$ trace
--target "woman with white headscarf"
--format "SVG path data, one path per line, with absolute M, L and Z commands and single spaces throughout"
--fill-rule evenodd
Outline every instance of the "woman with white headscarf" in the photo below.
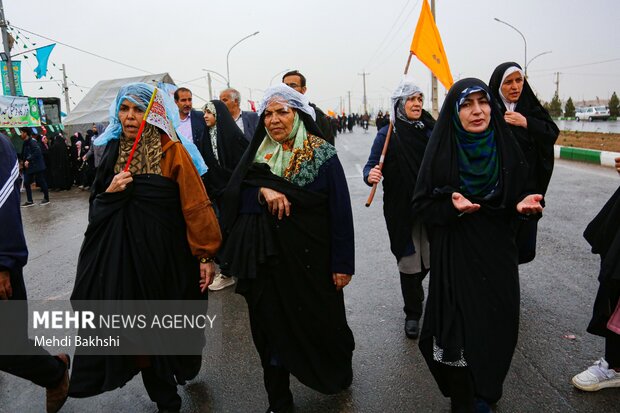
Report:
M 554 163 L 554 146 L 559 134 L 559 129 L 532 90 L 521 67 L 516 62 L 507 62 L 500 65 L 494 70 L 489 83 L 490 91 L 498 105 L 504 118 L 525 156 L 528 166 L 527 188 L 533 192 L 545 195 L 552 175 Z M 531 262 L 535 256 L 537 229 L 537 223 L 543 214 L 534 214 L 528 217 L 521 217 L 517 222 L 517 242 L 519 250 L 519 263 Z
M 402 79 L 392 98 L 392 106 L 396 115 L 382 170 L 378 166 L 385 142 L 389 124 L 380 129 L 373 143 L 368 161 L 364 168 L 364 181 L 369 185 L 378 184 L 383 178 L 384 214 L 390 240 L 390 247 L 397 261 L 400 274 L 400 283 L 404 302 L 405 322 L 405 332 L 408 338 L 416 339 L 419 335 L 419 321 L 423 311 L 424 292 L 422 284 L 430 266 L 428 240 L 425 229 L 411 216 L 411 201 L 419 170 L 426 147 L 436 121 L 422 108 L 424 96 L 421 89 L 409 79 Z
M 289 375 L 293 374 L 300 382 L 322 393 L 333 394 L 349 387 L 352 380 L 352 354 L 355 342 L 346 320 L 342 288 L 348 284 L 354 271 L 353 223 L 349 194 L 344 173 L 333 146 L 321 138 L 321 133 L 314 121 L 315 112 L 303 95 L 283 84 L 268 89 L 259 108 L 260 122 L 252 142 L 233 174 L 223 198 L 223 225 L 226 241 L 224 254 L 238 280 L 237 290 L 247 301 L 253 338 L 264 370 L 264 383 L 268 394 L 270 411 L 282 412 L 293 410 L 293 398 L 289 388 Z

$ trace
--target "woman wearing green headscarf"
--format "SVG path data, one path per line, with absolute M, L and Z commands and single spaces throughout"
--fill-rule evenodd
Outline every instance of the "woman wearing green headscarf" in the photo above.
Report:
M 491 412 L 491 406 L 502 397 L 503 383 L 510 366 L 518 335 L 519 305 L 518 253 L 513 225 L 515 216 L 540 213 L 542 195 L 531 192 L 526 185 L 527 165 L 486 85 L 478 79 L 468 78 L 455 83 L 449 91 L 426 149 L 414 191 L 413 211 L 426 224 L 430 242 L 430 271 L 429 291 L 419 343 L 419 347 L 441 391 L 452 400 L 452 412 Z
M 231 272 L 238 276 L 237 292 L 243 295 L 247 301 L 253 338 L 264 370 L 264 383 L 268 394 L 270 411 L 283 412 L 293 409 L 293 398 L 289 388 L 289 375 L 293 374 L 302 383 L 322 393 L 333 394 L 350 386 L 352 379 L 352 355 L 354 340 L 346 320 L 342 288 L 348 284 L 354 271 L 353 223 L 349 194 L 344 173 L 333 146 L 325 141 L 314 121 L 314 112 L 303 95 L 283 84 L 267 90 L 259 109 L 261 116 L 259 126 L 253 140 L 231 179 L 223 200 L 223 225 L 227 240 L 224 254 L 231 263 Z

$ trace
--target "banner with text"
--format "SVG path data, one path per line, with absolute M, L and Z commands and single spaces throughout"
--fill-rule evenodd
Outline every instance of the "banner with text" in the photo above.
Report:
M 0 96 L 0 128 L 17 127 L 37 127 L 41 125 L 39 106 L 36 98 L 4 96 Z
M 17 96 L 23 96 L 23 92 L 21 78 L 21 61 L 12 61 L 13 72 L 16 91 L 15 94 Z M 8 80 L 8 69 L 6 61 L 2 61 L 0 68 L 2 79 L 3 91 L 3 95 L 7 96 L 11 96 L 10 88 Z

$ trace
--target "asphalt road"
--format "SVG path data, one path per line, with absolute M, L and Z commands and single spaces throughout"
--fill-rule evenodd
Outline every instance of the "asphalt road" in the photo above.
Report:
M 547 208 L 539 226 L 538 256 L 532 263 L 521 266 L 521 320 L 519 341 L 497 412 L 617 412 L 620 389 L 609 389 L 594 393 L 579 392 L 570 385 L 570 377 L 584 369 L 603 354 L 603 340 L 585 333 L 597 287 L 598 257 L 591 254 L 582 234 L 586 225 L 620 184 L 620 176 L 612 169 L 558 160 L 547 197 Z M 363 207 L 370 189 L 362 182 L 361 174 L 374 134 L 355 129 L 354 133 L 338 136 L 337 147 L 349 184 L 354 214 L 356 237 L 356 275 L 345 291 L 347 315 L 356 339 L 353 385 L 346 392 L 333 396 L 321 395 L 292 380 L 292 388 L 298 412 L 449 412 L 449 401 L 441 395 L 420 354 L 416 342 L 406 338 L 403 331 L 404 322 L 397 267 L 389 250 L 383 215 L 380 189 L 371 208 Z M 262 373 L 257 355 L 252 343 L 244 300 L 230 289 L 210 294 L 210 313 L 218 314 L 220 324 L 212 331 L 199 376 L 179 391 L 183 399 L 183 412 L 263 412 L 268 404 L 262 385 Z M 51 194 L 52 205 L 22 210 L 30 257 L 25 274 L 30 299 L 67 299 L 73 286 L 77 258 L 87 220 L 87 193 L 76 190 Z M 127 412 L 156 412 L 156 407 L 149 399 L 138 376 L 123 388 L 93 398 L 68 400 L 62 412 L 106 411 Z M 0 372 L 0 412 L 44 412 L 44 390 L 27 382 Z

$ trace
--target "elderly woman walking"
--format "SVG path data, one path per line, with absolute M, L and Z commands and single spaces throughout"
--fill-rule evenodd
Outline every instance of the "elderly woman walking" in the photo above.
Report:
M 504 379 L 509 369 L 518 334 L 519 312 L 519 289 L 517 251 L 512 223 L 516 214 L 529 214 L 542 212 L 541 194 L 529 194 L 524 186 L 527 170 L 521 151 L 511 135 L 498 107 L 494 105 L 488 88 L 481 80 L 468 78 L 454 84 L 447 95 L 423 160 L 414 194 L 413 211 L 421 216 L 429 231 L 431 272 L 428 298 L 419 345 L 429 367 L 443 394 L 451 398 L 453 412 L 490 411 L 490 406 L 500 399 Z
M 554 163 L 554 145 L 559 135 L 559 129 L 532 90 L 520 66 L 514 62 L 501 63 L 494 71 L 489 83 L 491 93 L 521 149 L 529 166 L 527 180 L 528 187 L 538 194 L 545 195 L 552 175 Z M 527 217 L 521 217 L 516 221 L 517 231 L 517 244 L 519 251 L 519 263 L 531 262 L 534 258 L 536 250 L 537 224 L 542 215 L 537 213 Z
M 238 277 L 237 291 L 247 300 L 253 339 L 261 360 L 270 411 L 281 412 L 293 410 L 293 396 L 289 389 L 289 375 L 292 374 L 304 384 L 322 393 L 333 394 L 349 387 L 352 380 L 352 354 L 355 342 L 346 320 L 342 288 L 348 284 L 354 271 L 353 223 L 349 194 L 343 170 L 334 147 L 322 139 L 314 120 L 315 114 L 304 95 L 284 85 L 278 85 L 267 90 L 259 108 L 260 122 L 252 142 L 232 177 L 223 200 L 223 227 L 227 237 L 225 253 L 232 265 L 231 271 Z
M 195 146 L 177 133 L 170 135 L 153 125 L 147 124 L 129 166 L 129 171 L 124 171 L 143 116 L 153 92 L 153 86 L 143 83 L 132 83 L 121 88 L 111 108 L 110 125 L 97 141 L 96 145 L 107 145 L 91 190 L 89 222 L 78 261 L 77 274 L 71 300 L 198 300 L 207 298 L 204 294 L 215 273 L 213 259 L 222 241 L 218 223 L 200 177 L 207 169 Z M 88 397 L 121 387 L 140 371 L 147 393 L 162 411 L 178 411 L 182 405 L 176 386 L 195 376 L 200 368 L 200 356 L 76 356 L 70 386 L 70 397 Z M 167 117 L 174 127 L 178 126 L 178 111 L 169 97 L 163 96 Z
M 392 106 L 396 115 L 392 135 L 390 139 L 382 170 L 378 166 L 388 130 L 388 125 L 384 126 L 377 135 L 372 146 L 369 158 L 363 170 L 365 182 L 370 185 L 379 183 L 383 178 L 384 206 L 384 215 L 390 240 L 390 247 L 397 261 L 400 277 L 400 284 L 404 302 L 405 322 L 404 329 L 407 337 L 414 339 L 419 336 L 419 321 L 422 315 L 424 293 L 422 282 L 428 272 L 429 266 L 429 250 L 427 234 L 424 228 L 410 213 L 412 196 L 425 150 L 435 122 L 431 115 L 423 109 L 423 94 L 421 89 L 410 80 L 404 79 L 399 85 L 392 98 Z

